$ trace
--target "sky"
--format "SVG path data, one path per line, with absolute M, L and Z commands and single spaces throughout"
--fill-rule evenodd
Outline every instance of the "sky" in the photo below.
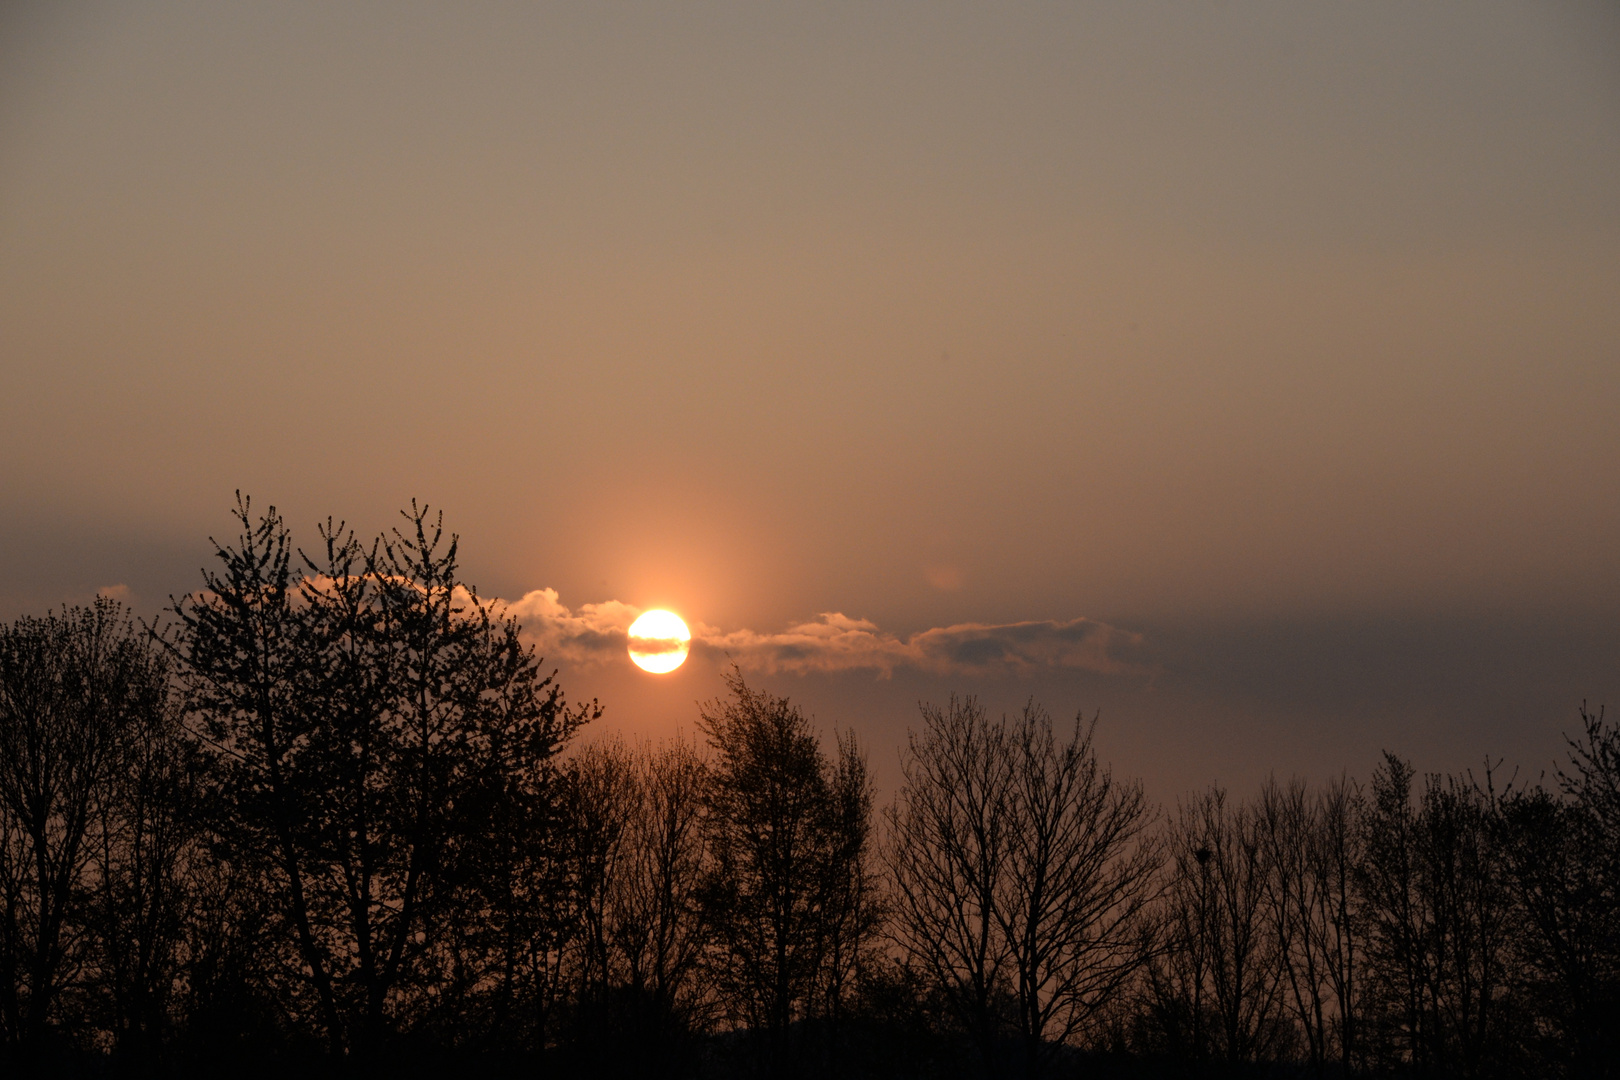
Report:
M 971 693 L 997 711 L 1037 698 L 1059 717 L 1100 714 L 1099 746 L 1164 802 L 1212 781 L 1243 788 L 1268 775 L 1367 775 L 1387 748 L 1428 769 L 1550 767 L 1582 701 L 1620 703 L 1620 7 L 1568 2 L 681 3 L 146 3 L 0 5 L 0 618 L 40 612 L 111 589 L 145 615 L 197 584 L 239 489 L 283 512 L 304 543 L 329 513 L 373 534 L 414 498 L 443 509 L 479 593 L 509 601 L 570 693 L 607 706 L 594 736 L 688 737 L 727 664 L 866 742 L 879 783 L 891 787 L 918 702 Z M 615 633 L 646 607 L 671 607 L 699 631 L 689 663 L 661 678 L 631 668 Z

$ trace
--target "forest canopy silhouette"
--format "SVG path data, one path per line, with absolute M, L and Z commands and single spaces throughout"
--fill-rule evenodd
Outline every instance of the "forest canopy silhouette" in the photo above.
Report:
M 0 1026 L 8 1068 L 45 1074 L 399 1074 L 458 1068 L 536 1076 L 1616 1076 L 1620 998 L 1620 727 L 1583 706 L 1561 770 L 1535 782 L 1482 773 L 1423 777 L 1392 751 L 1365 780 L 1271 781 L 1247 795 L 1212 786 L 1163 809 L 1097 757 L 1094 718 L 1060 722 L 1033 700 L 1017 715 L 993 717 L 971 696 L 921 706 L 896 791 L 879 806 L 862 747 L 847 731 L 827 740 L 796 705 L 730 674 L 726 696 L 699 706 L 697 741 L 575 741 L 603 706 L 569 702 L 507 609 L 486 602 L 459 575 L 457 537 L 415 503 L 395 530 L 367 540 L 329 518 L 305 551 L 273 508 L 259 516 L 239 497 L 239 535 L 217 548 L 199 588 L 147 625 L 109 598 L 0 626 Z

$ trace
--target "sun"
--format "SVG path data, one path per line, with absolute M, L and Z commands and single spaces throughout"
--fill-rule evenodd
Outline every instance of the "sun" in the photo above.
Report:
M 668 673 L 679 667 L 688 656 L 691 635 L 685 623 L 671 611 L 654 609 L 646 612 L 636 619 L 629 629 L 629 655 L 633 662 L 646 671 L 657 674 Z

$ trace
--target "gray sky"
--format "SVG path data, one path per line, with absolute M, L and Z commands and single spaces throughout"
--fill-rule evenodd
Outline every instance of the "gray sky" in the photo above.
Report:
M 414 496 L 445 508 L 483 592 L 514 599 L 550 587 L 565 605 L 669 606 L 719 633 L 765 642 L 828 611 L 869 622 L 899 649 L 932 629 L 1092 621 L 1131 646 L 1126 669 L 1073 658 L 1000 669 L 945 660 L 889 670 L 758 667 L 756 678 L 868 737 L 882 777 L 919 699 L 974 692 L 1001 708 L 1037 692 L 1056 712 L 1103 709 L 1105 745 L 1163 798 L 1215 778 L 1244 785 L 1268 770 L 1365 773 L 1383 745 L 1450 769 L 1499 753 L 1541 768 L 1582 698 L 1620 700 L 1620 11 L 1602 3 L 1149 3 L 1110 4 L 8 4 L 0 25 L 0 616 L 40 610 L 119 584 L 142 612 L 191 586 L 238 488 L 283 508 L 304 538 L 330 512 L 374 531 Z M 564 684 L 610 706 L 608 730 L 666 733 L 717 690 L 718 647 L 660 682 L 611 657 L 568 664 Z

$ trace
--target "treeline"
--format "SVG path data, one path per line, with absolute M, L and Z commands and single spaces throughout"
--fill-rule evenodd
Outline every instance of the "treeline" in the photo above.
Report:
M 700 742 L 570 744 L 599 706 L 569 704 L 512 623 L 458 580 L 456 540 L 415 506 L 401 529 L 366 543 L 329 520 L 312 555 L 296 549 L 275 510 L 256 519 L 240 504 L 241 534 L 158 629 L 131 622 L 114 601 L 0 626 L 0 1025 L 9 1067 L 52 1074 L 400 1074 L 472 1068 L 491 1074 L 623 1076 L 1615 1076 L 1620 1039 L 1620 728 L 1585 710 L 1564 769 L 1543 783 L 1504 783 L 1491 774 L 1424 778 L 1390 754 L 1367 783 L 1268 783 L 1246 800 L 1216 787 L 1161 810 L 1096 757 L 1092 723 L 1056 724 L 1038 705 L 995 719 L 970 698 L 924 708 L 904 753 L 901 789 L 879 810 L 860 746 L 846 734 L 825 745 L 799 709 L 732 676 L 728 696 L 699 709 Z

